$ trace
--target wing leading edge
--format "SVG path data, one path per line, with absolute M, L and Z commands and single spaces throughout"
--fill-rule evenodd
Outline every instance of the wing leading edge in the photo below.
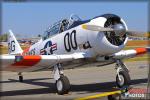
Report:
M 112 55 L 111 57 L 116 59 L 120 59 L 131 58 L 142 54 L 149 53 L 150 53 L 150 47 L 146 47 L 148 48 L 139 48 L 128 50 L 123 50 L 119 52 Z
M 22 56 L 18 55 L 20 56 L 10 55 L 0 55 L 1 62 L 2 66 L 2 70 L 17 71 L 23 70 L 21 71 L 31 71 L 38 70 L 43 68 L 55 66 L 53 65 L 63 62 L 71 61 L 73 60 L 87 58 L 87 55 L 84 53 L 73 53 L 75 54 L 72 54 L 68 55 L 70 54 L 58 55 L 34 55 Z

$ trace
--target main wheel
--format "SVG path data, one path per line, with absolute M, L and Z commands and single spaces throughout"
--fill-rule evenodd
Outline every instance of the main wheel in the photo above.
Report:
M 130 84 L 130 77 L 128 73 L 124 71 L 120 71 L 118 76 L 117 74 L 116 79 L 116 85 L 120 88 L 124 87 L 125 86 L 129 86 Z M 119 80 L 119 75 L 121 77 L 120 78 L 120 80 Z
M 56 85 L 57 93 L 61 95 L 66 94 L 69 92 L 70 87 L 70 83 L 67 77 L 63 75 L 61 75 L 59 79 L 56 81 Z
M 19 82 L 23 82 L 23 76 L 19 76 Z

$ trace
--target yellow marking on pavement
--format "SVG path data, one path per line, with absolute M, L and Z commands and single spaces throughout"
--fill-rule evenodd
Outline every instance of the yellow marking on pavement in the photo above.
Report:
M 116 94 L 121 94 L 121 91 L 119 89 L 118 91 L 108 92 L 103 93 L 94 95 L 93 96 L 89 96 L 81 98 L 74 99 L 77 100 L 89 100 L 103 97 Z

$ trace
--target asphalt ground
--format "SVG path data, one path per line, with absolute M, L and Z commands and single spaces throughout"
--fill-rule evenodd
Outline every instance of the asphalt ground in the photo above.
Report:
M 0 99 L 3 100 L 34 100 L 32 99 L 41 100 L 65 100 L 70 99 L 70 100 L 83 98 L 84 97 L 90 96 L 94 96 L 98 94 L 103 94 L 105 93 L 114 91 L 116 86 L 115 82 L 116 74 L 115 66 L 116 65 L 112 64 L 110 65 L 99 67 L 93 66 L 86 68 L 82 68 L 74 69 L 64 70 L 64 74 L 69 78 L 71 85 L 71 89 L 69 93 L 64 95 L 59 95 L 56 93 L 55 86 L 55 82 L 53 79 L 53 75 L 51 71 L 33 72 L 27 73 L 23 73 L 24 77 L 24 81 L 22 83 L 18 81 L 18 77 L 17 73 L 13 72 L 9 72 L 3 71 L 1 73 L 1 78 L 0 83 L 1 89 L 0 95 L 1 95 Z M 146 89 L 147 87 L 148 67 L 149 66 L 147 61 L 139 61 L 137 62 L 126 62 L 126 64 L 130 70 L 131 82 L 131 87 L 134 88 L 139 88 Z M 107 100 L 107 97 L 99 97 L 98 100 Z

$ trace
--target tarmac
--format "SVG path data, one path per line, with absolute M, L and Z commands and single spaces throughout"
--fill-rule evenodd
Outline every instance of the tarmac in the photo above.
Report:
M 55 86 L 55 82 L 53 78 L 53 72 L 49 71 L 23 73 L 24 77 L 24 81 L 23 82 L 19 82 L 18 80 L 18 76 L 16 72 L 10 72 L 2 71 L 1 74 L 0 87 L 1 85 L 0 93 L 1 97 L 0 98 L 2 100 L 35 100 L 33 99 L 40 100 L 70 100 L 79 99 L 83 97 L 92 96 L 99 94 L 103 94 L 104 93 L 113 91 L 116 86 L 115 82 L 116 76 L 115 64 L 110 64 L 112 65 L 103 66 L 99 67 L 93 66 L 87 68 L 83 68 L 73 69 L 64 70 L 64 74 L 69 78 L 71 85 L 71 89 L 69 93 L 64 95 L 59 95 L 56 93 Z M 147 61 L 136 61 L 132 62 L 127 62 L 125 63 L 128 67 L 130 71 L 131 80 L 131 87 L 134 88 L 139 88 L 146 89 L 147 87 L 148 67 L 149 66 Z M 107 100 L 107 97 L 99 97 L 101 98 L 97 100 Z

